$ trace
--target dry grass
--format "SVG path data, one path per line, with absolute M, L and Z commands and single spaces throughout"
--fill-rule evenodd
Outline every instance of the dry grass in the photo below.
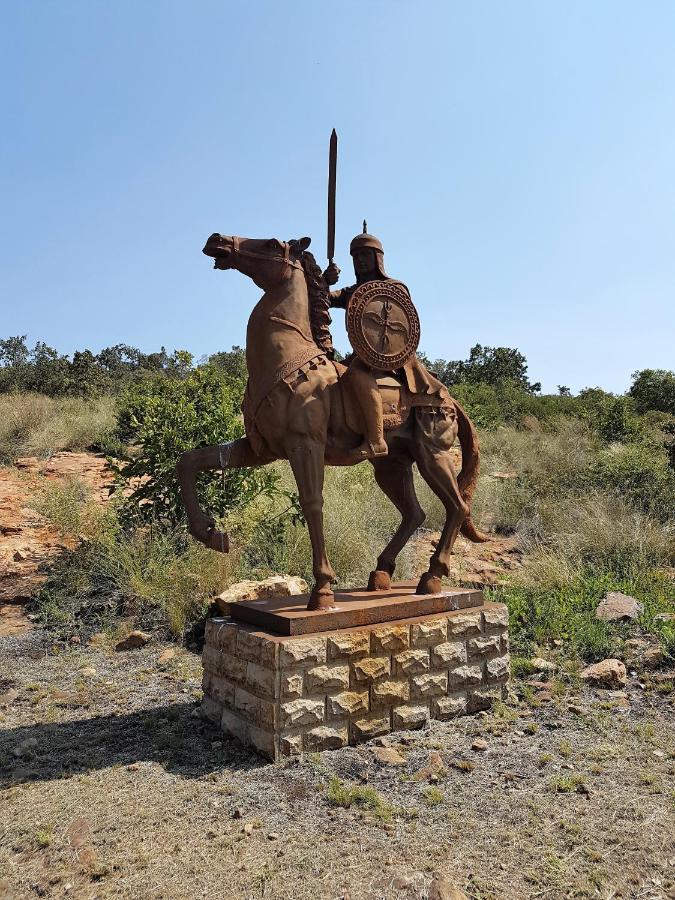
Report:
M 21 393 L 17 394 L 0 395 L 0 462 L 11 462 L 20 456 L 45 456 L 61 450 L 80 450 L 108 441 L 115 424 L 115 402 L 113 398 L 105 397 L 94 400 L 85 400 L 77 398 L 65 398 L 55 399 L 37 394 Z

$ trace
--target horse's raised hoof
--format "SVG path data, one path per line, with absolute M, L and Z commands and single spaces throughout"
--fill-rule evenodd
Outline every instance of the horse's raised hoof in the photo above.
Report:
M 367 588 L 367 590 L 372 592 L 377 591 L 385 591 L 391 589 L 391 576 L 388 572 L 381 570 L 374 570 L 370 572 Z
M 437 594 L 441 592 L 442 588 L 442 583 L 440 578 L 426 571 L 421 577 L 416 590 L 417 595 Z
M 319 588 L 315 587 L 312 592 L 307 606 L 307 610 L 328 610 L 336 608 L 334 594 L 329 586 Z
M 225 533 L 212 528 L 208 534 L 208 538 L 205 543 L 208 548 L 225 554 L 229 553 L 230 545 L 229 536 Z

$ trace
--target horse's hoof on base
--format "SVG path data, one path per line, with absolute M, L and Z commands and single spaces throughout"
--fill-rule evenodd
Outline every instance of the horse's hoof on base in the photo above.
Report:
M 442 583 L 440 578 L 428 572 L 422 575 L 416 589 L 416 594 L 420 595 L 431 594 L 437 594 L 441 592 L 442 588 Z
M 224 553 L 229 553 L 230 545 L 229 536 L 225 533 L 212 529 L 208 535 L 206 546 L 213 550 Z
M 311 594 L 307 607 L 307 610 L 328 610 L 336 608 L 334 593 L 331 591 L 318 591 L 314 590 Z
M 391 577 L 388 572 L 381 570 L 374 570 L 370 572 L 367 588 L 368 591 L 383 591 L 391 589 Z

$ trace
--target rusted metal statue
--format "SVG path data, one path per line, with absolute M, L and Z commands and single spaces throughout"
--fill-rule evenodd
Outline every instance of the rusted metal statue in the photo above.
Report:
M 338 280 L 339 270 L 333 262 L 334 225 L 331 229 L 331 185 L 334 223 L 334 152 L 330 152 L 328 268 L 323 274 L 309 250 L 310 238 L 284 241 L 212 234 L 202 252 L 213 258 L 215 269 L 235 269 L 253 280 L 264 293 L 248 321 L 246 349 L 248 380 L 243 406 L 246 438 L 190 451 L 182 455 L 177 468 L 191 534 L 214 550 L 228 552 L 228 536 L 216 530 L 214 519 L 199 508 L 195 486 L 198 471 L 263 465 L 286 458 L 292 467 L 312 544 L 314 584 L 308 609 L 326 609 L 335 605 L 331 584 L 337 579 L 327 557 L 323 527 L 323 486 L 325 465 L 351 465 L 368 459 L 373 466 L 377 483 L 401 514 L 401 523 L 379 557 L 369 579 L 368 590 L 389 589 L 398 554 L 426 517 L 414 492 L 412 463 L 444 505 L 447 516 L 440 540 L 416 589 L 419 594 L 439 593 L 459 531 L 474 542 L 488 539 L 471 522 L 470 507 L 478 476 L 479 448 L 474 426 L 460 405 L 414 355 L 419 341 L 419 321 L 406 285 L 386 276 L 381 242 L 365 230 L 350 244 L 357 284 L 332 294 L 328 288 Z M 348 366 L 335 361 L 329 329 L 331 305 L 346 308 L 347 328 L 355 353 Z M 462 470 L 455 474 L 450 450 L 458 436 L 462 451 Z

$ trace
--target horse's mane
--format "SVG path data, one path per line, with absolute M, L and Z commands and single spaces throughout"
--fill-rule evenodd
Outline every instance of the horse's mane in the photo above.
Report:
M 309 315 L 312 335 L 317 344 L 331 360 L 334 356 L 334 351 L 330 329 L 331 320 L 330 309 L 330 292 L 322 273 L 312 253 L 305 249 L 301 259 L 306 281 L 308 292 Z

